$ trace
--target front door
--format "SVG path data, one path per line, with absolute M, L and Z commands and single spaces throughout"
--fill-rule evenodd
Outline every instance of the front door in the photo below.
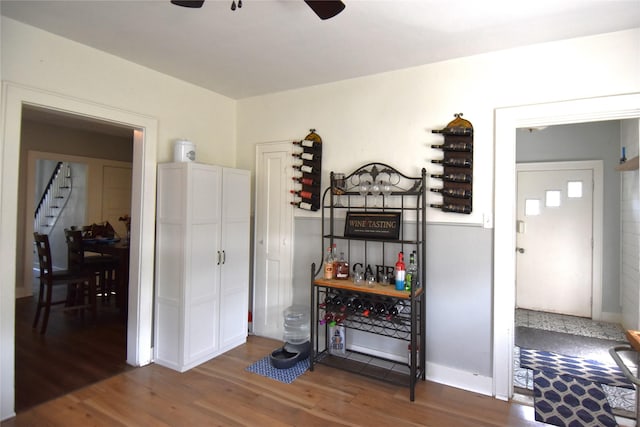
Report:
M 592 169 L 562 169 L 551 166 L 545 170 L 518 170 L 517 177 L 516 249 L 517 253 L 517 282 L 516 289 L 517 307 L 534 310 L 572 315 L 591 318 L 592 313 L 593 175 Z

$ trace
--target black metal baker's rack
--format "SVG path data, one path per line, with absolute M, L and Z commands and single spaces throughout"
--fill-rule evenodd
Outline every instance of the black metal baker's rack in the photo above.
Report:
M 409 290 L 396 290 L 394 285 L 381 282 L 379 277 L 371 286 L 354 284 L 352 280 L 324 279 L 314 262 L 311 266 L 311 339 L 313 350 L 310 357 L 310 370 L 314 371 L 314 364 L 322 364 L 410 387 L 410 401 L 415 399 L 415 386 L 418 380 L 426 379 L 425 356 L 425 293 L 424 289 L 426 224 L 425 215 L 426 170 L 422 168 L 420 176 L 410 177 L 385 163 L 368 163 L 347 175 L 330 172 L 331 185 L 325 189 L 322 198 L 322 253 L 335 242 L 339 242 L 346 251 L 346 258 L 352 267 L 356 260 L 367 266 L 371 258 L 378 256 L 387 262 L 395 262 L 398 251 L 408 252 L 415 251 L 418 264 L 418 285 Z M 372 364 L 334 355 L 329 350 L 329 339 L 328 326 L 331 319 L 346 328 L 407 342 L 408 354 L 405 373 L 394 369 L 383 369 L 377 364 Z M 363 213 L 400 213 L 402 217 L 398 238 L 375 238 L 346 235 L 346 229 L 338 226 L 348 212 Z M 377 196 L 361 193 L 360 183 L 366 178 L 374 182 L 385 180 L 392 188 Z M 387 360 L 378 356 L 366 354 L 369 358 Z M 362 308 L 353 301 L 360 300 Z M 394 360 L 395 366 L 403 363 Z

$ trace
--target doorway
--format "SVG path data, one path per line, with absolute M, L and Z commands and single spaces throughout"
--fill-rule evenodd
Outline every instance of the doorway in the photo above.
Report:
M 493 393 L 496 398 L 508 400 L 513 396 L 513 362 L 515 299 L 515 270 L 516 262 L 514 249 L 516 240 L 515 215 L 516 175 L 515 171 L 516 129 L 562 124 L 609 120 L 636 119 L 640 117 L 640 94 L 621 95 L 568 101 L 509 108 L 497 109 L 495 115 L 495 185 L 494 212 L 495 225 L 494 234 L 494 322 Z
M 255 212 L 255 254 L 253 306 L 253 332 L 257 335 L 278 339 L 283 336 L 282 311 L 293 302 L 292 276 L 293 242 L 293 211 L 287 199 L 289 192 L 293 187 L 291 183 L 291 160 L 292 146 L 291 142 L 256 144 L 256 193 Z
M 516 307 L 532 310 L 591 318 L 593 312 L 600 313 L 592 308 L 592 302 L 601 305 L 601 298 L 592 298 L 602 292 L 601 268 L 602 260 L 602 161 L 584 161 L 578 162 L 517 163 L 516 250 Z
M 0 217 L 0 252 L 4 260 L 0 265 L 0 275 L 6 279 L 0 288 L 0 330 L 2 334 L 0 341 L 0 374 L 2 378 L 0 394 L 0 418 L 5 419 L 14 415 L 15 317 L 16 250 L 18 239 L 16 227 L 17 218 L 20 147 L 20 127 L 23 105 L 29 105 L 64 114 L 73 115 L 90 120 L 109 123 L 134 129 L 133 157 L 132 216 L 130 251 L 131 259 L 127 337 L 127 364 L 134 366 L 149 364 L 151 360 L 154 254 L 155 204 L 157 121 L 153 118 L 82 100 L 9 83 L 3 83 L 3 114 L 2 120 L 4 133 L 0 153 L 2 166 L 0 175 L 3 206 L 7 206 Z

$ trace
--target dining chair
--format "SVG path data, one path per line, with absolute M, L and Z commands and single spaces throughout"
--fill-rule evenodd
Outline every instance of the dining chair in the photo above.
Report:
M 53 265 L 48 235 L 34 232 L 34 240 L 39 262 L 40 275 L 39 280 L 39 294 L 36 312 L 32 328 L 37 328 L 42 310 L 44 309 L 40 333 L 44 335 L 47 329 L 51 306 L 65 304 L 64 311 L 77 310 L 83 315 L 85 309 L 89 309 L 95 320 L 96 312 L 95 282 L 91 276 L 82 271 L 60 270 L 53 270 Z M 66 298 L 62 300 L 53 300 L 53 288 L 63 285 L 67 287 Z
M 115 274 L 118 263 L 112 256 L 99 254 L 87 256 L 83 243 L 83 235 L 81 230 L 77 229 L 65 229 L 65 235 L 68 251 L 68 268 L 73 271 L 83 271 L 93 275 L 97 294 L 101 296 L 103 300 L 109 300 L 111 294 L 115 292 Z

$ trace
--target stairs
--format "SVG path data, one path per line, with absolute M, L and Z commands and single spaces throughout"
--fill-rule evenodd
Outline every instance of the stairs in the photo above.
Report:
M 49 234 L 57 222 L 70 197 L 72 189 L 72 184 L 71 169 L 69 163 L 65 162 L 58 162 L 51 176 L 34 214 L 34 231 L 44 234 Z

